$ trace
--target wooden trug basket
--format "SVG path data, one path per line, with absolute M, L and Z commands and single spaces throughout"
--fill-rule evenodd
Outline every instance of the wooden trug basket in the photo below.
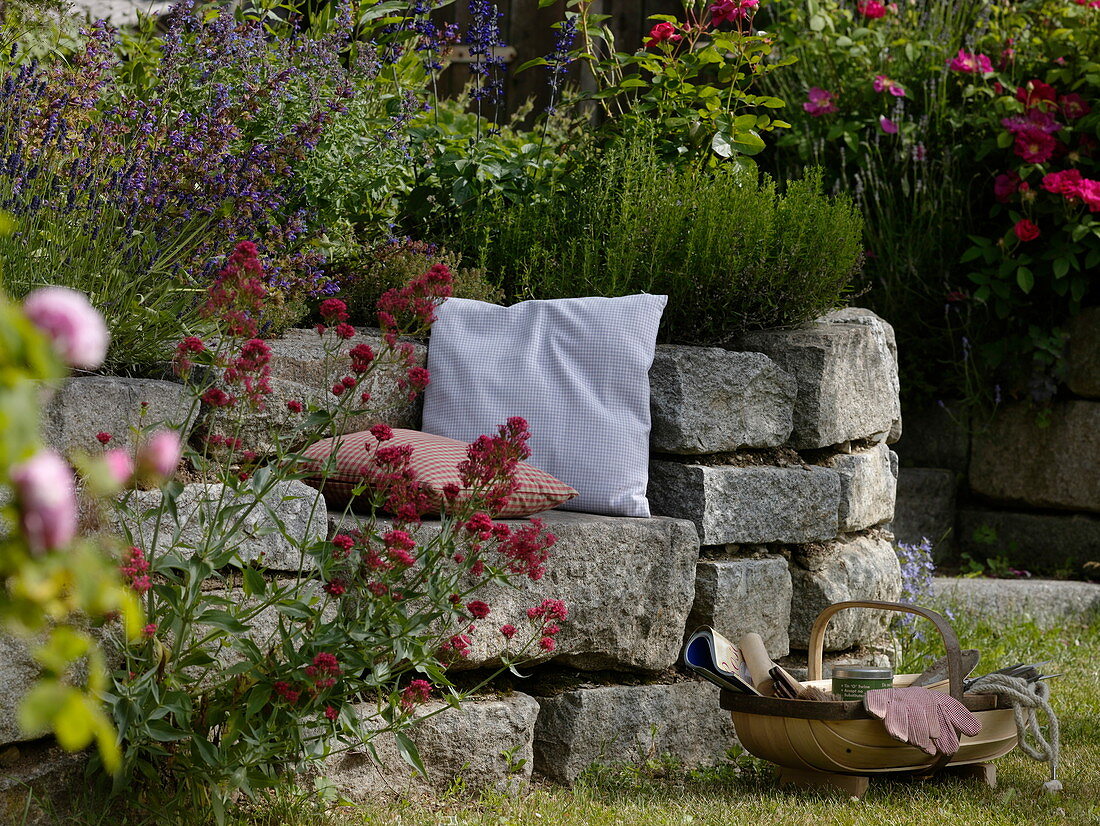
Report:
M 753 755 L 778 765 L 780 784 L 807 787 L 833 787 L 858 796 L 866 790 L 868 775 L 897 774 L 930 775 L 951 766 L 995 786 L 995 768 L 988 762 L 1008 752 L 1018 743 L 1011 705 L 993 695 L 962 694 L 961 651 L 954 630 L 940 614 L 921 607 L 881 601 L 849 601 L 828 606 L 816 619 L 809 639 L 808 683 L 830 691 L 830 680 L 821 680 L 824 637 L 829 620 L 839 611 L 851 608 L 868 608 L 910 613 L 929 619 L 941 634 L 947 651 L 948 692 L 978 716 L 983 728 L 975 737 L 961 736 L 959 752 L 952 756 L 930 756 L 916 748 L 891 738 L 882 722 L 865 711 L 862 701 L 807 701 L 754 696 L 732 691 L 721 692 L 721 707 L 730 711 L 739 742 Z M 893 686 L 908 686 L 918 674 L 896 675 Z

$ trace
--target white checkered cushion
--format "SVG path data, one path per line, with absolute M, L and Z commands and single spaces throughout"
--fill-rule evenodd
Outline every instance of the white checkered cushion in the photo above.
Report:
M 318 441 L 303 451 L 307 470 L 314 473 L 304 481 L 322 490 L 327 503 L 333 507 L 343 508 L 350 502 L 354 508 L 356 504 L 353 489 L 365 482 L 369 490 L 370 483 L 378 478 L 378 470 L 372 458 L 378 440 L 369 432 L 365 431 Z M 469 492 L 462 488 L 458 465 L 467 458 L 467 443 L 444 437 L 416 431 L 394 428 L 392 438 L 384 443 L 388 446 L 412 445 L 411 465 L 435 512 L 439 512 L 445 485 L 454 484 L 461 488 L 456 502 L 464 502 Z M 504 510 L 490 515 L 500 518 L 519 518 L 553 508 L 578 494 L 574 489 L 541 470 L 521 461 L 514 472 L 519 487 L 510 497 Z M 323 470 L 334 448 L 336 452 L 328 477 L 323 477 Z M 369 495 L 363 495 L 364 505 L 369 504 Z M 496 433 L 495 427 L 487 432 Z
M 648 373 L 653 361 L 658 326 L 667 296 L 635 295 L 617 298 L 596 297 L 524 302 L 506 307 L 465 299 L 449 298 L 439 307 L 429 343 L 428 364 L 432 380 L 425 393 L 423 430 L 468 442 L 513 415 L 526 418 L 531 433 L 529 462 L 575 488 L 580 494 L 562 509 L 623 516 L 650 516 L 646 495 L 650 425 L 650 393 Z

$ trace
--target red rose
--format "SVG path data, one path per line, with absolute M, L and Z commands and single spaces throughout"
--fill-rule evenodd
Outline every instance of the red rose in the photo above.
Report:
M 645 44 L 646 48 L 665 42 L 675 42 L 681 40 L 682 36 L 676 34 L 676 29 L 673 24 L 666 22 L 660 22 L 653 27 L 649 34 L 649 39 Z
M 1021 219 L 1014 227 L 1014 232 L 1019 240 L 1023 242 L 1029 242 L 1039 237 L 1040 233 L 1039 227 L 1034 223 L 1028 219 Z
M 1016 98 L 1029 109 L 1040 106 L 1045 102 L 1054 104 L 1058 96 L 1056 90 L 1050 85 L 1038 79 L 1032 79 L 1024 87 L 1017 87 Z

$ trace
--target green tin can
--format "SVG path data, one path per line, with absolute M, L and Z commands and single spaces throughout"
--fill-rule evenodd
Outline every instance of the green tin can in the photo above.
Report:
M 894 674 L 892 669 L 888 668 L 852 666 L 838 666 L 833 668 L 832 675 L 832 692 L 846 701 L 855 700 L 861 700 L 868 691 L 892 687 Z

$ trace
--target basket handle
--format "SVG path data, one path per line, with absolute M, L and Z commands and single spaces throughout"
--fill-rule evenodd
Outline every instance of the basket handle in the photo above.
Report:
M 809 640 L 809 652 L 807 674 L 807 681 L 821 680 L 823 668 L 823 650 L 826 627 L 833 616 L 840 611 L 852 608 L 867 608 L 914 614 L 926 618 L 932 622 L 943 639 L 946 648 L 950 696 L 962 701 L 962 684 L 961 651 L 956 634 L 943 616 L 933 611 L 919 606 L 889 602 L 868 600 L 840 602 L 827 607 L 819 614 L 812 627 Z

